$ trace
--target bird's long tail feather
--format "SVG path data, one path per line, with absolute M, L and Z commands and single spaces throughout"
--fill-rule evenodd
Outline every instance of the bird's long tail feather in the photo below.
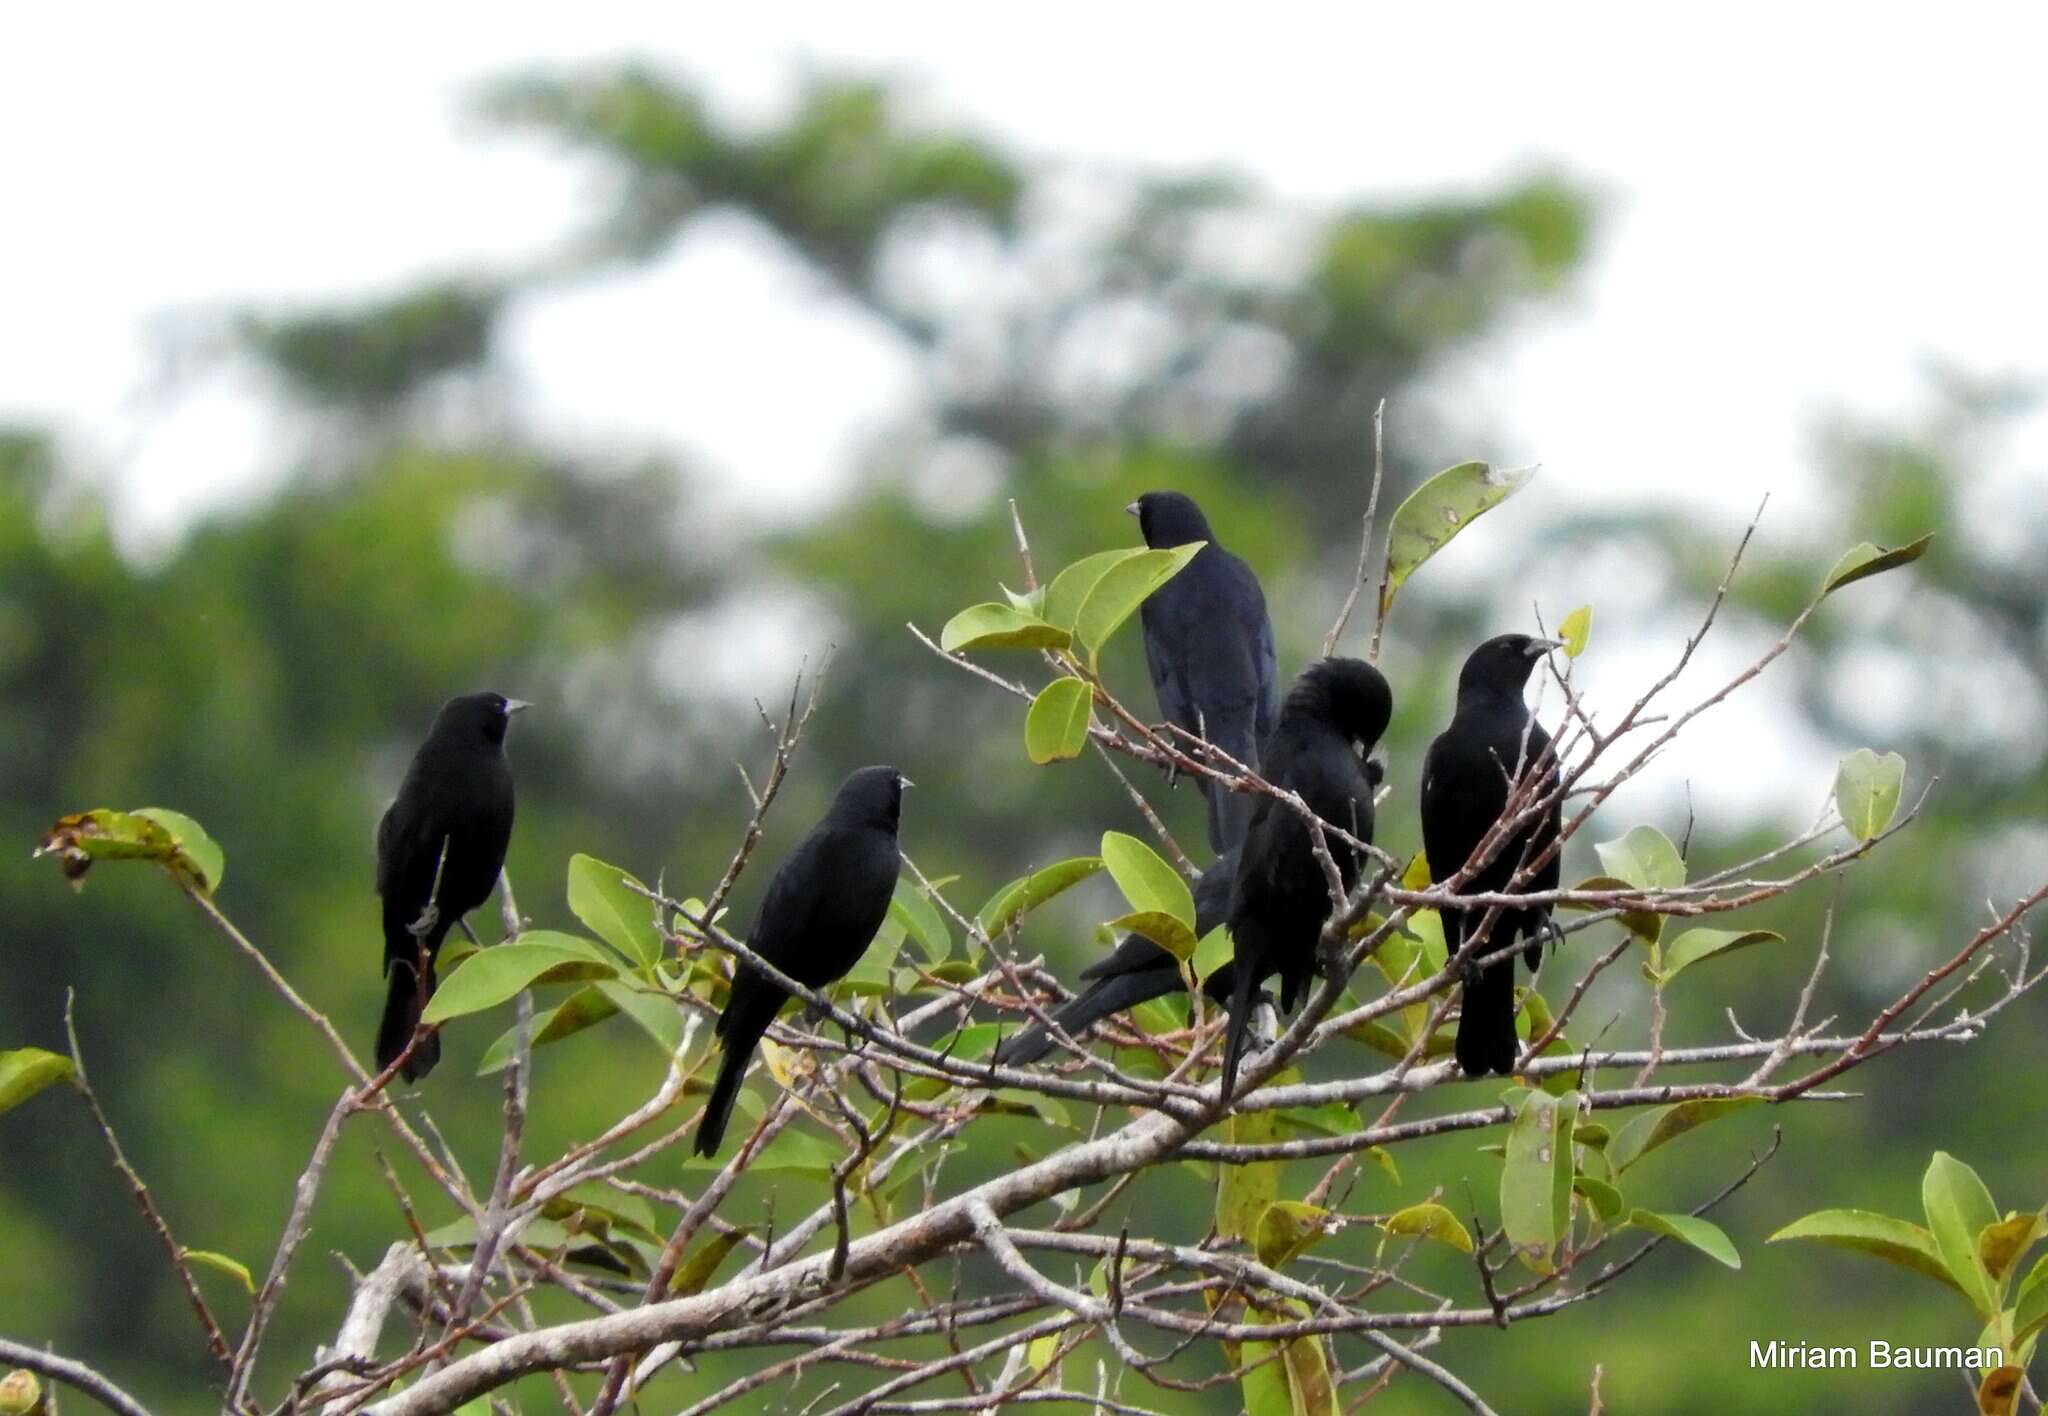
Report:
M 1149 1000 L 1178 990 L 1182 984 L 1177 970 L 1154 969 L 1116 975 L 1099 981 L 1050 1015 L 1067 1036 L 1079 1040 L 1098 1021 Z M 998 1065 L 1029 1065 L 1048 1055 L 1056 1046 L 1052 1031 L 1036 1023 L 1003 1042 L 991 1056 Z
M 1227 1102 L 1233 1093 L 1247 1038 L 1251 1019 L 1256 970 L 1245 966 L 1242 943 L 1238 945 L 1240 957 L 1235 966 L 1229 1005 L 1229 1015 L 1223 1064 L 1221 1097 Z
M 378 1032 L 375 1056 L 378 1072 L 388 1068 L 404 1050 L 418 1028 L 424 998 L 431 996 L 437 983 L 433 966 L 428 965 L 425 990 L 420 990 L 414 966 L 396 961 L 388 971 L 387 997 Z M 406 1081 L 417 1081 L 432 1071 L 440 1059 L 440 1040 L 437 1032 L 422 1037 L 400 1072 Z
M 693 1141 L 695 1153 L 708 1157 L 716 1153 L 723 1139 L 740 1086 L 757 1046 L 783 999 L 776 996 L 769 998 L 765 1010 L 746 997 L 735 997 L 721 1017 L 722 1055 L 718 1072 Z
M 1510 1075 L 1514 1069 L 1518 1051 L 1515 1021 L 1513 955 L 1508 956 L 1481 970 L 1467 969 L 1456 1039 L 1456 1055 L 1463 1073 L 1473 1077 L 1491 1074 Z

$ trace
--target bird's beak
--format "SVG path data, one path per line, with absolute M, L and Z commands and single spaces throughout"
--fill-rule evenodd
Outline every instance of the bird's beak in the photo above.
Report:
M 1530 643 L 1526 651 L 1527 656 L 1532 660 L 1541 657 L 1554 649 L 1562 648 L 1564 641 L 1555 639 L 1534 639 Z
M 533 706 L 530 702 L 516 699 L 507 699 L 505 705 L 505 713 L 509 716 L 516 714 Z
M 1125 512 L 1135 517 L 1141 516 L 1141 509 L 1139 501 L 1134 501 L 1123 508 Z
M 898 777 L 899 787 L 905 789 L 911 788 L 915 786 L 914 782 L 906 776 L 899 773 Z

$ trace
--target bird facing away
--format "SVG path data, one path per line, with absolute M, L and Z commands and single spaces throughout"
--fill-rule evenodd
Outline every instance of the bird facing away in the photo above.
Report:
M 1125 508 L 1137 517 L 1147 547 L 1163 549 L 1204 541 L 1208 543 L 1179 573 L 1148 596 L 1140 610 L 1146 659 L 1162 716 L 1178 728 L 1197 735 L 1256 771 L 1262 746 L 1279 713 L 1279 687 L 1273 632 L 1260 584 L 1246 563 L 1220 546 L 1202 511 L 1190 497 L 1170 491 L 1151 491 Z M 1252 794 L 1232 792 L 1203 777 L 1211 849 L 1218 854 L 1237 848 L 1244 838 L 1255 803 Z
M 803 837 L 773 875 L 747 940 L 751 949 L 790 978 L 819 990 L 841 979 L 859 962 L 887 915 L 900 865 L 897 836 L 903 788 L 910 784 L 893 766 L 879 765 L 857 769 L 842 784 L 822 821 Z M 713 1156 L 722 1141 L 737 1093 L 756 1046 L 791 994 L 744 960 L 736 968 L 728 1001 L 714 1027 L 723 1047 L 719 1070 L 693 1142 L 697 1154 Z
M 514 820 L 514 787 L 504 747 L 510 719 L 528 704 L 487 691 L 453 698 L 443 705 L 378 827 L 376 888 L 381 898 L 387 997 L 375 1047 L 378 1071 L 388 1068 L 412 1039 L 426 1002 L 436 988 L 435 960 L 447 933 L 489 897 L 502 871 Z M 423 1037 L 401 1071 L 408 1082 L 425 1077 L 440 1059 L 438 1034 Z
M 1508 805 L 1511 783 L 1536 768 L 1542 771 L 1535 793 L 1555 797 L 1558 780 L 1556 762 L 1545 760 L 1552 740 L 1526 707 L 1522 692 L 1536 664 L 1557 642 L 1513 633 L 1489 639 L 1474 649 L 1461 669 L 1453 721 L 1428 749 L 1421 784 L 1421 829 L 1433 879 L 1445 881 L 1465 865 Z M 1517 1057 L 1512 956 L 1504 956 L 1483 968 L 1463 964 L 1463 996 L 1456 1040 L 1456 1057 L 1465 1075 L 1511 1074 Z M 1560 830 L 1561 801 L 1553 799 L 1547 809 L 1526 825 L 1461 886 L 1461 893 L 1505 892 L 1522 865 L 1544 851 Z M 1549 905 L 1499 911 L 1479 951 L 1489 955 L 1523 937 L 1525 960 L 1532 971 L 1540 960 L 1540 939 L 1550 915 Z M 1454 959 L 1465 940 L 1483 926 L 1486 909 L 1443 909 L 1441 915 L 1446 948 Z M 1518 888 L 1522 892 L 1555 890 L 1561 874 L 1558 852 Z M 1523 806 L 1539 797 L 1524 795 Z
M 1171 953 L 1139 934 L 1125 936 L 1110 955 L 1083 971 L 1080 978 L 1092 981 L 1090 987 L 1050 1015 L 1067 1036 L 1078 1040 L 1097 1021 L 1183 987 L 1179 964 Z M 1236 852 L 1228 852 L 1211 863 L 1194 885 L 1195 933 L 1200 938 L 1225 922 L 1237 864 Z M 992 1055 L 992 1061 L 1004 1065 L 1025 1065 L 1040 1060 L 1056 1046 L 1053 1034 L 1042 1025 L 1034 1025 L 1005 1041 Z M 1225 964 L 1204 983 L 1204 993 L 1219 1003 L 1226 1001 L 1231 984 L 1231 966 Z
M 1276 972 L 1281 976 L 1281 1009 L 1292 1013 L 1313 970 L 1321 930 L 1333 911 L 1329 888 L 1308 824 L 1290 804 L 1262 794 L 1257 799 L 1239 860 L 1229 915 L 1235 963 L 1220 1096 L 1231 1097 L 1246 1042 L 1254 987 Z M 1392 717 L 1392 695 L 1386 680 L 1372 665 L 1352 658 L 1327 658 L 1309 667 L 1291 687 L 1265 749 L 1265 777 L 1276 787 L 1297 793 L 1317 816 L 1370 844 L 1374 828 L 1373 775 L 1365 760 Z M 1356 851 L 1325 837 L 1346 891 L 1355 885 L 1360 866 Z

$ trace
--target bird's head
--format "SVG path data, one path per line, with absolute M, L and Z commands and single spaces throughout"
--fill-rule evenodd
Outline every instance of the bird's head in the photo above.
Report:
M 472 744 L 479 739 L 494 746 L 503 745 L 511 718 L 531 705 L 495 692 L 483 692 L 451 698 L 439 710 L 431 734 L 431 739 L 452 744 Z
M 1288 697 L 1289 708 L 1314 713 L 1334 726 L 1343 736 L 1355 742 L 1363 754 L 1369 754 L 1384 733 L 1392 715 L 1392 694 L 1386 679 L 1374 666 L 1355 658 L 1333 657 L 1320 660 L 1303 673 Z
M 892 765 L 873 765 L 856 770 L 841 784 L 830 810 L 831 818 L 841 823 L 880 826 L 893 833 L 897 828 L 900 816 L 903 791 L 914 784 Z
M 1471 652 L 1461 670 L 1458 692 L 1461 700 L 1474 697 L 1509 696 L 1519 699 L 1537 663 L 1553 648 L 1561 647 L 1561 641 L 1513 633 L 1496 636 L 1482 643 Z
M 1148 547 L 1159 549 L 1206 541 L 1213 542 L 1214 536 L 1200 507 L 1188 496 L 1173 491 L 1155 490 L 1143 494 L 1124 509 L 1138 519 L 1142 537 Z

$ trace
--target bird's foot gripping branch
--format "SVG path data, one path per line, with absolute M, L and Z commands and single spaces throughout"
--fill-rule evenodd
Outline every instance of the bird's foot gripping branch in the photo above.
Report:
M 1888 1050 L 1973 1039 L 2037 983 L 2024 925 L 2048 886 L 2009 904 L 1857 1024 L 1813 1016 L 1834 943 L 1753 923 L 1776 900 L 1852 871 L 1914 822 L 1899 757 L 1852 753 L 1814 826 L 1739 859 L 1705 860 L 1656 824 L 1597 822 L 1618 788 L 1680 750 L 1686 728 L 1777 660 L 1831 592 L 1916 555 L 1859 547 L 1753 661 L 1690 704 L 1670 692 L 1717 618 L 1742 550 L 1669 668 L 1629 702 L 1592 702 L 1573 677 L 1591 615 L 1488 642 L 1463 659 L 1456 712 L 1419 771 L 1394 763 L 1392 784 L 1420 794 L 1426 851 L 1375 831 L 1382 770 L 1367 757 L 1401 694 L 1371 663 L 1334 654 L 1376 544 L 1370 513 L 1346 613 L 1286 694 L 1262 593 L 1200 515 L 1167 498 L 1139 505 L 1144 546 L 1100 551 L 1039 584 L 1019 517 L 1026 590 L 964 611 L 926 644 L 948 664 L 1019 700 L 1026 755 L 1051 771 L 1090 752 L 1127 794 L 1133 818 L 1094 826 L 1095 852 L 1026 869 L 994 888 L 946 874 L 946 822 L 924 820 L 893 767 L 862 772 L 768 879 L 743 935 L 729 911 L 819 699 L 792 694 L 729 868 L 700 894 L 649 886 L 662 863 L 567 862 L 567 930 L 531 929 L 508 901 L 499 943 L 436 939 L 439 978 L 398 1051 L 373 1070 L 220 907 L 223 854 L 194 822 L 160 810 L 65 817 L 42 843 L 75 882 L 99 860 L 153 861 L 335 1055 L 343 1081 L 264 1274 L 184 1244 L 128 1164 L 74 1054 L 0 1052 L 0 1109 L 67 1079 L 78 1088 L 191 1296 L 228 1410 L 427 1416 L 523 1383 L 522 1400 L 602 1416 L 631 1399 L 696 1413 L 758 1410 L 773 1392 L 822 1413 L 987 1409 L 1062 1400 L 1118 1413 L 1185 1410 L 1189 1394 L 1226 1386 L 1249 1412 L 1334 1415 L 1394 1380 L 1435 1383 L 1475 1412 L 1491 1409 L 1458 1368 L 1484 1332 L 1599 1298 L 1670 1241 L 1738 1269 L 1730 1198 L 1800 1120 L 1784 1111 L 1766 1149 L 1739 1118 L 1770 1104 L 1852 1100 L 1830 1084 Z M 387 1173 L 406 1218 L 317 1353 L 268 1350 L 267 1338 L 343 1130 L 376 1127 L 401 1158 Z M 532 1154 L 533 1054 L 580 1035 L 658 1051 L 661 1081 L 576 1145 Z M 504 1096 L 496 1155 L 456 1159 L 392 1083 L 433 1028 L 498 1013 L 479 1066 Z M 1409 576 L 1523 479 L 1466 463 L 1426 482 L 1391 518 L 1369 659 Z M 1810 952 L 1779 1029 L 1680 1023 L 1737 956 Z M 1075 998 L 1036 953 L 1047 906 L 1093 901 L 1113 947 Z M 1174 839 L 1126 760 L 1200 782 L 1210 858 Z M 1651 1183 L 1637 1163 L 1705 1128 L 1734 1139 L 1711 1189 Z M 1985 1263 L 1981 1311 L 2018 1350 L 2038 1332 L 2043 1284 Z M 10 1344 L 0 1357 L 127 1413 L 142 1410 L 103 1373 Z M 1138 616 L 1159 717 L 1119 700 L 1104 658 Z M 1625 1041 L 1581 1017 L 1595 986 L 1633 955 Z M 400 932 L 432 902 L 441 936 L 489 892 L 441 881 L 405 903 Z M 1955 1219 L 1899 1241 L 1956 1274 Z M 232 1312 L 199 1290 L 194 1270 L 226 1267 L 248 1281 Z M 1782 1235 L 1857 1244 L 1850 1221 L 1821 1214 Z M 446 829 L 416 833 L 419 860 L 456 860 Z M 1277 984 L 1278 1036 L 1253 1036 L 1266 985 Z M 1562 869 L 1584 831 L 1597 873 Z M 1415 1142 L 1465 1135 L 1459 1164 Z M 1233 694 L 1252 727 L 1219 735 Z M 1208 672 L 1240 648 L 1242 676 Z M 1236 617 L 1187 610 L 1209 594 Z M 1515 955 L 1544 971 L 1521 987 Z

